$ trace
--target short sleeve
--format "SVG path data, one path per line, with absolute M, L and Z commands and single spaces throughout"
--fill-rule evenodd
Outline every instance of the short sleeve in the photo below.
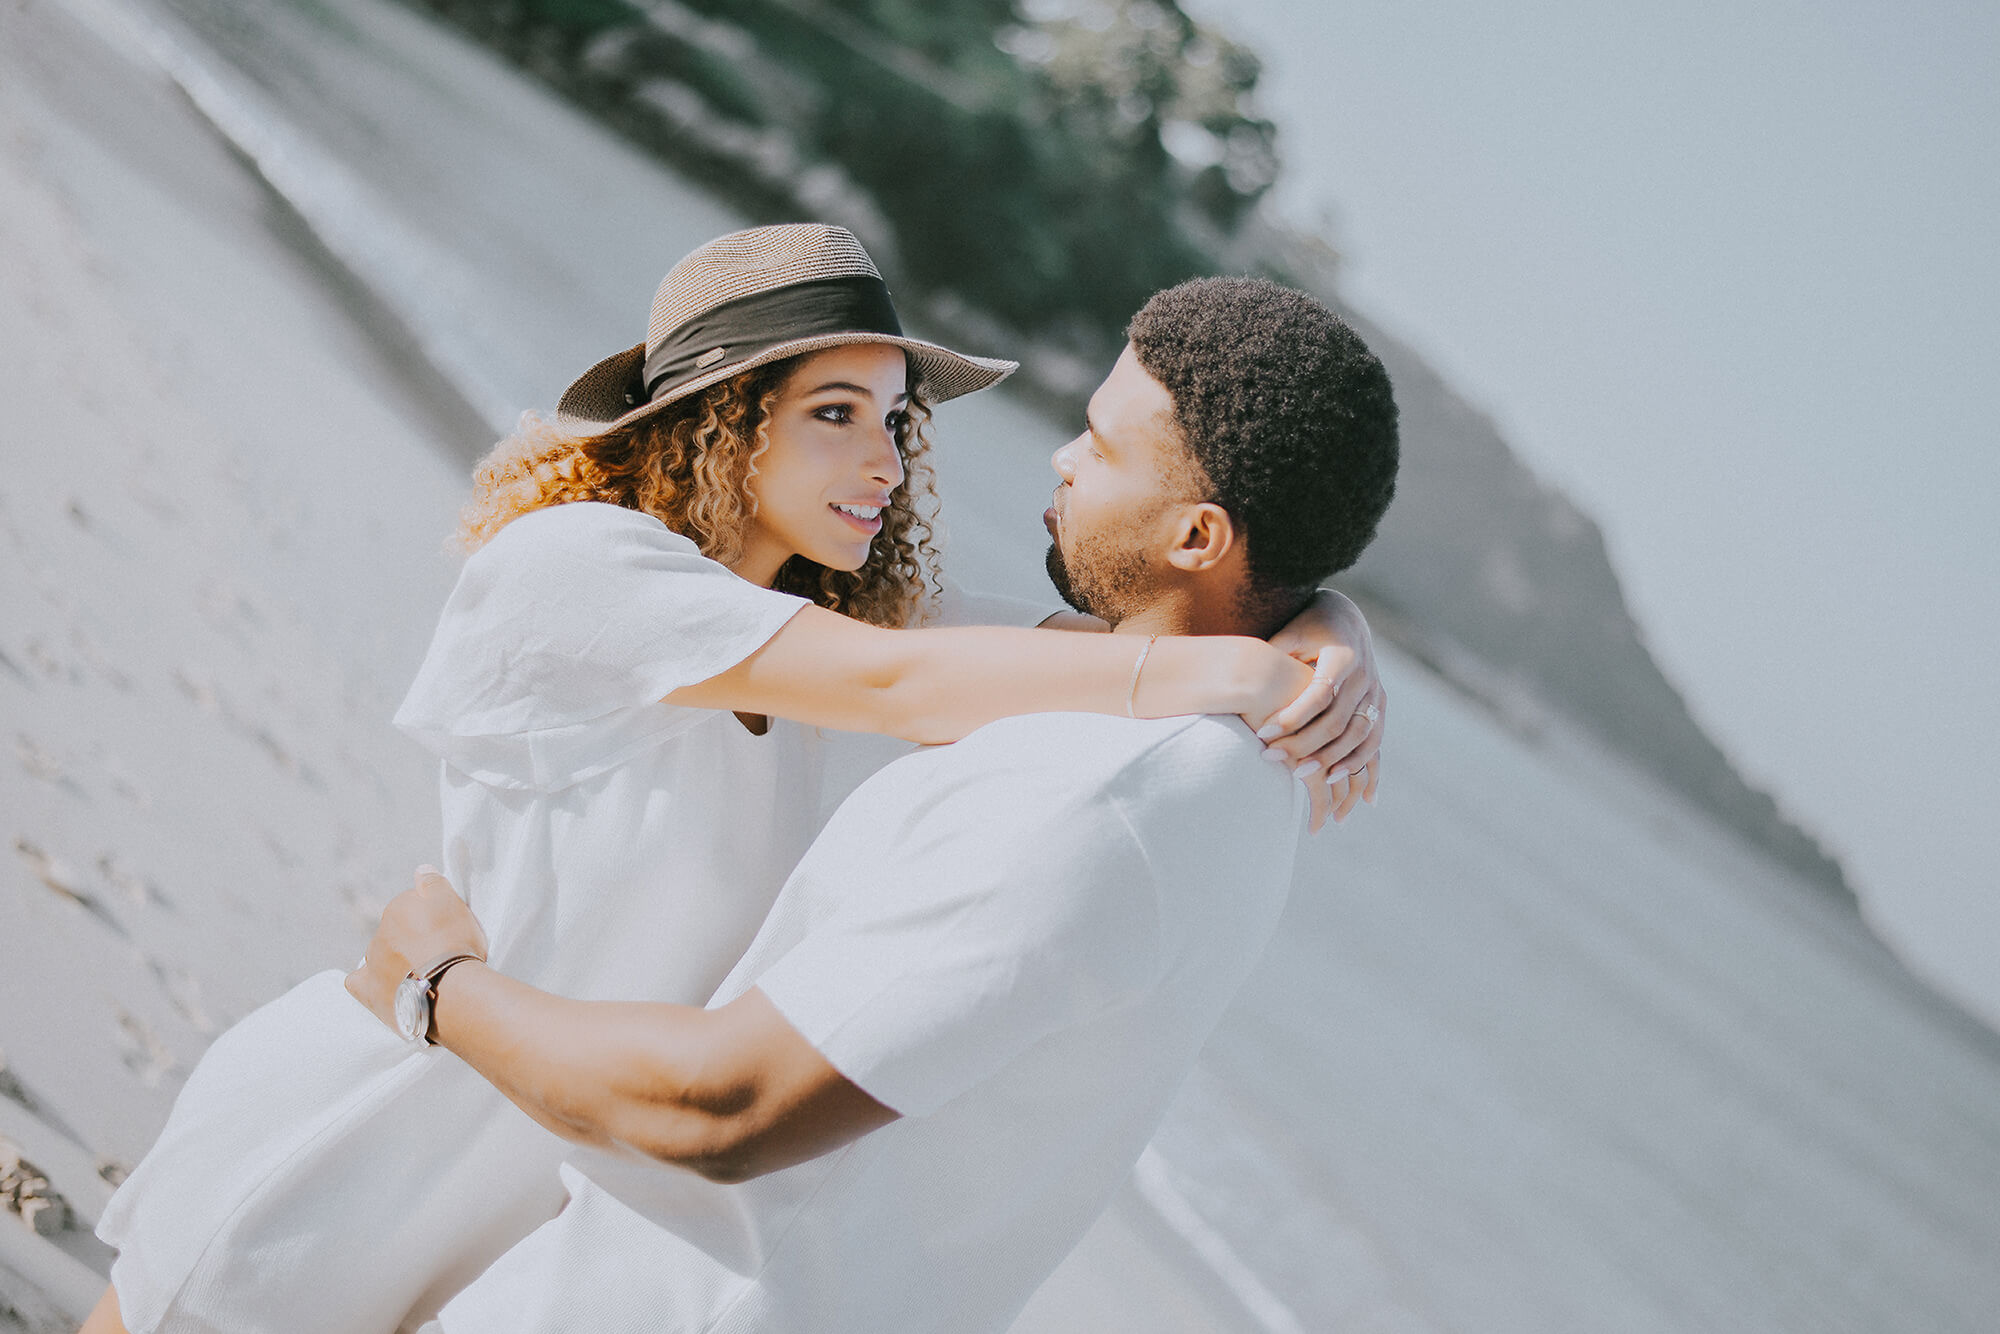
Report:
M 394 721 L 460 771 L 495 785 L 551 790 L 591 777 L 701 721 L 709 713 L 662 703 L 672 690 L 711 678 L 757 651 L 805 602 L 752 584 L 699 553 L 692 542 L 649 515 L 607 504 L 571 502 L 517 517 L 469 558 L 439 620 L 429 651 Z
M 1103 1014 L 1152 987 L 1160 970 L 1160 924 L 1152 870 L 1111 798 L 1045 821 L 996 820 L 993 814 L 1036 802 L 1017 775 L 999 774 L 955 789 L 920 813 L 929 833 L 897 840 L 875 863 L 852 869 L 868 881 L 754 979 L 756 987 L 835 1068 L 879 1101 L 905 1115 L 927 1115 L 994 1073 L 1045 1037 Z M 826 861 L 824 846 L 807 857 Z

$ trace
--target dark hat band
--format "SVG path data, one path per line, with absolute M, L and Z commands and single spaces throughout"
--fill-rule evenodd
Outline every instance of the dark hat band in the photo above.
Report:
M 829 334 L 864 332 L 899 337 L 903 333 L 885 282 L 867 274 L 785 286 L 723 303 L 680 324 L 660 346 L 648 350 L 643 369 L 645 401 L 651 401 L 724 364 L 746 361 L 777 345 Z

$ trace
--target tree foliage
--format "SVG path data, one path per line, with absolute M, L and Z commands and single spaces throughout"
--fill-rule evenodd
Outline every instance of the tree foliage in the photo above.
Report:
M 1172 0 L 966 0 L 946 5 L 907 0 L 514 0 L 495 6 L 464 0 L 418 0 L 508 48 L 612 116 L 625 128 L 647 138 L 638 105 L 683 107 L 673 132 L 651 136 L 665 153 L 725 172 L 747 154 L 771 165 L 759 187 L 767 213 L 814 211 L 809 189 L 785 200 L 782 176 L 822 180 L 828 167 L 868 201 L 891 230 L 897 278 L 930 293 L 948 293 L 1012 326 L 1095 355 L 1153 290 L 1218 267 L 1218 249 L 1276 177 L 1273 127 L 1253 106 L 1259 64 L 1251 53 L 1196 23 Z M 738 146 L 719 157 L 694 140 Z

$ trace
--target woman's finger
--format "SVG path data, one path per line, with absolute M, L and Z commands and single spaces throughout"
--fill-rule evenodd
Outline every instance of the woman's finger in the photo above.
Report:
M 1301 757 L 1299 763 L 1317 761 L 1322 771 L 1328 773 L 1344 764 L 1357 769 L 1360 763 L 1347 764 L 1350 760 L 1365 757 L 1367 742 L 1380 736 L 1379 724 L 1380 710 L 1374 701 L 1372 697 L 1364 698 L 1337 732 L 1327 729 L 1319 720 L 1284 742 L 1287 753 Z M 1331 719 L 1340 707 L 1337 703 L 1322 719 Z M 1320 743 L 1309 751 L 1305 747 L 1315 742 Z
M 1310 810 L 1308 828 L 1309 832 L 1316 834 L 1325 824 L 1332 811 L 1334 803 L 1332 795 L 1325 783 L 1308 778 L 1305 782 L 1309 798 Z
M 1317 761 L 1323 772 L 1330 774 L 1334 769 L 1343 767 L 1357 772 L 1380 747 L 1384 735 L 1380 722 L 1380 707 L 1371 702 L 1363 706 L 1341 733 L 1306 758 L 1310 761 Z
M 1346 768 L 1337 768 L 1330 773 L 1326 785 L 1331 809 L 1330 817 L 1336 825 L 1344 819 L 1342 808 L 1349 796 L 1351 774 Z
M 1338 741 L 1353 722 L 1357 700 L 1345 698 L 1351 683 L 1340 688 L 1325 709 L 1291 734 L 1270 743 L 1271 748 L 1281 751 L 1294 766 L 1309 758 L 1319 760 L 1324 771 L 1352 749 L 1352 745 L 1335 747 L 1330 754 L 1327 749 Z
M 1328 650 L 1324 650 L 1316 657 L 1313 676 L 1304 690 L 1292 701 L 1274 713 L 1258 731 L 1259 738 L 1268 742 L 1290 736 L 1324 712 L 1338 696 L 1338 684 L 1329 674 L 1333 668 L 1335 655 Z M 1288 758 L 1296 758 L 1287 752 Z
M 1332 817 L 1336 823 L 1343 823 L 1361 796 L 1368 774 L 1365 769 L 1355 768 L 1347 771 L 1347 775 L 1336 796 L 1335 809 Z

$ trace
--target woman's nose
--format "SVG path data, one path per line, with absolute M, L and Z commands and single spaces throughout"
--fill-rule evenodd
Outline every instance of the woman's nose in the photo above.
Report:
M 885 427 L 880 433 L 876 442 L 877 447 L 871 459 L 871 478 L 893 489 L 903 481 L 905 472 L 902 456 L 893 431 Z

